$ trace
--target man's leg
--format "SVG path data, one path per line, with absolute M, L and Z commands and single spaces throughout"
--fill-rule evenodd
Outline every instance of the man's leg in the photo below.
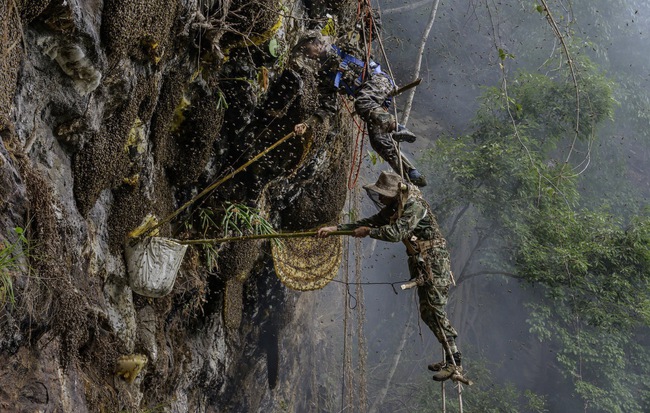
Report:
M 410 164 L 403 164 L 400 168 L 400 157 L 395 144 L 388 133 L 379 125 L 375 123 L 368 123 L 368 135 L 370 144 L 374 151 L 386 161 L 396 173 L 400 174 L 403 170 L 405 177 L 408 172 Z
M 447 317 L 445 310 L 448 294 L 449 286 L 438 286 L 426 285 L 418 288 L 420 311 L 422 319 L 432 331 L 441 344 L 448 343 L 452 353 L 459 351 L 454 343 L 457 336 L 457 332 L 451 325 Z
M 367 124 L 369 133 L 369 140 L 372 147 L 391 167 L 397 174 L 402 173 L 405 179 L 420 187 L 426 186 L 426 181 L 423 175 L 411 164 L 402 157 L 402 163 L 401 168 L 399 154 L 393 137 L 399 136 L 409 140 L 411 133 L 405 128 L 401 131 L 392 132 L 399 128 L 395 118 L 381 106 L 390 93 L 392 86 L 388 78 L 380 74 L 375 74 L 364 84 L 355 99 L 355 109 L 357 113 Z
M 436 371 L 433 376 L 433 380 L 438 381 L 444 381 L 452 377 L 454 373 L 461 370 L 461 354 L 458 350 L 455 341 L 457 334 L 456 330 L 452 327 L 447 317 L 444 309 L 447 302 L 448 292 L 448 286 L 437 286 L 428 285 L 419 288 L 420 308 L 422 319 L 431 329 L 445 350 L 445 361 L 428 366 L 429 370 Z
M 418 292 L 421 316 L 423 320 L 434 333 L 439 342 L 443 345 L 445 352 L 444 362 L 428 366 L 437 373 L 432 378 L 437 381 L 443 381 L 451 378 L 454 373 L 460 370 L 461 360 L 461 355 L 456 345 L 457 331 L 451 326 L 445 310 L 448 299 L 449 287 L 452 283 L 451 267 L 448 250 L 442 248 L 436 248 L 427 251 L 425 259 L 427 268 L 420 267 L 414 268 L 409 260 L 411 272 L 416 271 L 421 272 L 427 282 L 422 286 L 418 287 Z
M 355 98 L 355 111 L 366 123 L 370 123 L 372 118 L 384 112 L 390 118 L 392 117 L 382 107 L 385 101 L 389 95 L 392 87 L 390 80 L 382 74 L 374 74 L 362 85 Z M 393 117 L 391 124 L 385 124 L 386 132 L 390 132 L 396 129 L 397 125 Z M 376 122 L 377 119 L 371 121 L 376 123 Z

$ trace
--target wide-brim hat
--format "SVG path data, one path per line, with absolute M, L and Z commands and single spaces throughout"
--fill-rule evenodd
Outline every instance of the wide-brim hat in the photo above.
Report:
M 368 191 L 372 191 L 385 196 L 390 197 L 394 197 L 398 195 L 401 182 L 401 178 L 399 175 L 392 172 L 381 172 L 376 183 L 363 186 Z

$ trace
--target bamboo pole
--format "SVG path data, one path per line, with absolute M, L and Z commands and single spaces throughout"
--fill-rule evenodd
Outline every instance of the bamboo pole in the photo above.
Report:
M 390 97 L 396 96 L 412 88 L 417 86 L 421 83 L 422 79 L 418 78 L 413 81 L 399 88 L 393 90 L 389 95 Z
M 155 230 L 168 223 L 186 209 L 198 200 L 206 195 L 239 173 L 284 142 L 294 136 L 295 136 L 295 132 L 291 132 L 261 152 L 241 166 L 232 172 L 226 175 L 206 188 L 179 208 L 169 215 L 161 220 L 159 223 L 146 230 L 141 236 L 142 237 L 148 236 Z
M 260 239 L 296 238 L 315 236 L 319 231 L 307 231 L 305 232 L 292 232 L 268 234 L 260 234 L 248 235 L 233 237 L 229 237 L 209 239 L 181 240 L 176 240 L 177 243 L 185 245 L 208 244 L 213 244 L 236 241 L 240 241 Z M 346 235 L 354 235 L 354 230 L 347 230 L 345 231 L 334 231 L 329 233 L 328 235 L 335 235 L 339 236 Z

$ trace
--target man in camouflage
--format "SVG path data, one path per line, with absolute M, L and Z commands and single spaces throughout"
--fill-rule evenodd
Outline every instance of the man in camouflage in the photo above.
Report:
M 397 173 L 402 172 L 414 184 L 421 187 L 426 185 L 426 179 L 397 149 L 395 142 L 415 142 L 416 136 L 405 127 L 398 124 L 397 120 L 388 110 L 391 103 L 391 94 L 395 88 L 392 80 L 377 63 L 370 61 L 366 68 L 366 63 L 344 51 L 332 43 L 328 36 L 315 35 L 302 40 L 293 49 L 294 60 L 301 68 L 310 67 L 322 74 L 330 86 L 355 98 L 355 112 L 367 123 L 369 140 L 372 147 L 391 167 Z M 300 125 L 299 131 L 309 126 L 310 120 Z M 311 63 L 316 63 L 315 69 Z
M 436 371 L 432 379 L 443 382 L 456 373 L 461 374 L 461 355 L 456 345 L 457 332 L 450 324 L 445 311 L 449 288 L 453 282 L 448 251 L 436 219 L 417 188 L 403 184 L 398 174 L 383 171 L 375 184 L 364 186 L 371 198 L 382 208 L 376 215 L 348 224 L 319 228 L 317 236 L 324 237 L 336 230 L 354 230 L 354 237 L 370 237 L 375 239 L 392 242 L 404 242 L 407 248 L 409 271 L 412 279 L 417 282 L 421 317 L 445 349 L 446 362 L 430 365 L 428 369 Z

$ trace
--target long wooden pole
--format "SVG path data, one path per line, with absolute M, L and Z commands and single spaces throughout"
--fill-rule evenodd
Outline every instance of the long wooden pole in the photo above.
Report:
M 417 79 L 403 86 L 392 91 L 389 95 L 390 96 L 396 96 L 412 88 L 417 86 L 421 83 L 422 79 L 421 78 L 417 78 Z
M 149 235 L 155 230 L 168 223 L 186 209 L 198 200 L 206 195 L 240 172 L 242 171 L 278 146 L 295 135 L 295 132 L 291 132 L 261 152 L 241 166 L 232 172 L 226 175 L 206 188 L 179 208 L 169 215 L 161 220 L 159 223 L 146 230 L 142 235 L 142 237 Z
M 181 240 L 176 240 L 177 243 L 186 245 L 205 244 L 214 244 L 228 242 L 261 239 L 295 238 L 308 237 L 315 236 L 319 231 L 307 231 L 305 232 L 293 232 L 269 234 L 260 234 L 248 235 L 233 237 L 229 237 L 209 239 Z M 355 231 L 349 230 L 345 231 L 334 231 L 329 233 L 328 235 L 335 235 L 339 236 L 346 235 L 353 235 Z

